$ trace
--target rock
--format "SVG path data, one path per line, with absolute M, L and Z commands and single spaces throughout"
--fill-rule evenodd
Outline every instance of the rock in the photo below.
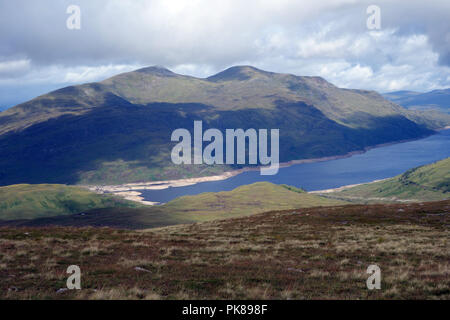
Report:
M 61 288 L 57 290 L 56 293 L 58 294 L 63 293 L 69 290 L 68 288 Z
M 303 273 L 304 271 L 301 269 L 293 268 L 289 268 L 286 270 L 291 271 Z
M 137 271 L 148 272 L 146 273 L 151 273 L 151 271 L 141 267 L 135 267 L 134 269 Z

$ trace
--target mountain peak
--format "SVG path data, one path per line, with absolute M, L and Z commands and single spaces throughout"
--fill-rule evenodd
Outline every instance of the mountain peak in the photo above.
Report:
M 152 66 L 139 69 L 134 72 L 152 74 L 163 76 L 175 76 L 176 74 L 170 70 L 162 66 L 154 65 L 156 66 Z
M 224 81 L 237 80 L 244 81 L 262 75 L 271 75 L 271 72 L 264 71 L 251 66 L 243 65 L 245 66 L 234 66 L 207 78 L 207 80 L 212 81 Z

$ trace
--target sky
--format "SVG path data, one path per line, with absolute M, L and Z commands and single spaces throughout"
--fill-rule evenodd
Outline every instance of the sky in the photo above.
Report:
M 146 0 L 58 0 L 0 0 L 0 109 L 11 106 L 52 90 L 69 85 L 102 80 L 116 74 L 151 65 L 164 66 L 177 73 L 206 77 L 235 65 L 251 65 L 264 70 L 308 76 L 320 76 L 340 87 L 375 90 L 381 92 L 402 90 L 425 91 L 450 87 L 450 0 L 323 0 L 319 1 L 287 0 L 160 0 L 156 1 Z M 372 12 L 366 13 L 370 5 L 376 5 L 380 11 L 379 29 L 368 29 L 367 20 L 373 21 Z M 74 27 L 74 11 L 66 12 L 72 4 L 80 9 L 80 28 L 68 28 L 68 21 Z

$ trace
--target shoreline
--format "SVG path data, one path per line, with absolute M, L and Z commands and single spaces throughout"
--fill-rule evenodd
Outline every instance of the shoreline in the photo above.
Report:
M 221 181 L 238 175 L 245 172 L 260 170 L 261 166 L 255 167 L 246 167 L 231 171 L 227 171 L 219 175 L 191 178 L 143 182 L 129 183 L 117 185 L 90 185 L 80 186 L 100 194 L 111 194 L 122 197 L 127 200 L 138 202 L 142 204 L 152 206 L 162 204 L 158 202 L 148 201 L 143 198 L 138 190 L 163 190 L 172 187 L 181 187 L 193 185 L 204 182 Z M 423 139 L 433 135 L 433 134 L 411 139 L 407 139 L 369 146 L 361 150 L 352 151 L 342 155 L 329 156 L 318 158 L 292 160 L 280 163 L 278 168 L 284 168 L 299 164 L 314 163 L 349 158 L 355 155 L 362 154 L 372 149 Z M 342 186 L 330 189 L 311 191 L 308 193 L 327 193 L 339 190 L 342 190 L 363 184 L 372 183 L 385 180 L 389 178 L 375 180 L 370 182 Z M 440 131 L 450 129 L 450 125 L 445 127 L 435 130 Z
M 346 185 L 334 188 L 320 190 L 310 191 L 307 193 L 314 194 L 324 194 L 336 192 L 341 191 L 352 188 L 357 186 L 366 184 L 370 184 L 387 180 L 392 178 L 393 177 L 388 177 L 390 178 L 378 179 L 372 181 L 354 184 Z

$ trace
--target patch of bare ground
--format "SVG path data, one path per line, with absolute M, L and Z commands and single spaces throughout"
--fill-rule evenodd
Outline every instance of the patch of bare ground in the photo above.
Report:
M 106 228 L 0 228 L 0 299 L 450 299 L 450 215 L 450 201 L 414 204 L 366 205 L 351 205 L 270 212 L 247 217 L 140 231 L 131 231 Z M 379 265 L 382 273 L 382 289 L 369 291 L 366 287 L 366 268 L 372 264 Z M 66 268 L 73 264 L 80 266 L 82 290 L 58 290 L 66 287 Z

